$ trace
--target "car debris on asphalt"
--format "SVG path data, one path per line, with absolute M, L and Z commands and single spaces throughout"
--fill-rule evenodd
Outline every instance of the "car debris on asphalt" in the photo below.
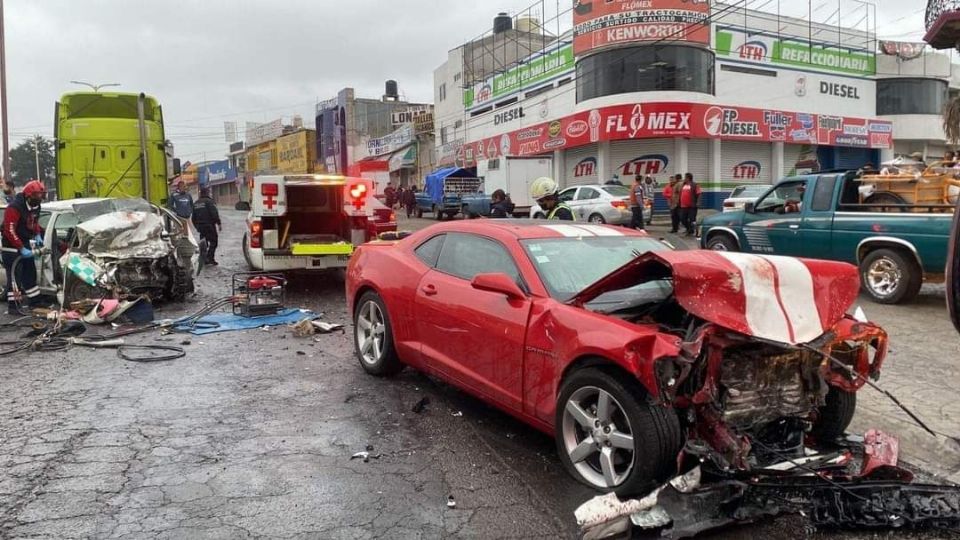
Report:
M 894 437 L 872 429 L 865 435 L 859 471 L 851 474 L 854 455 L 848 450 L 824 455 L 806 448 L 802 457 L 781 455 L 781 462 L 753 470 L 734 473 L 717 469 L 707 460 L 671 480 L 642 498 L 622 500 L 612 493 L 595 497 L 579 507 L 574 513 L 582 537 L 587 540 L 608 538 L 632 531 L 660 529 L 662 538 L 688 538 L 704 532 L 786 514 L 804 515 L 815 528 L 844 529 L 909 529 L 957 530 L 960 526 L 960 486 L 913 483 L 914 474 L 898 465 L 899 441 Z
M 416 403 L 411 409 L 413 413 L 418 414 L 422 413 L 430 403 L 429 397 L 424 397 Z

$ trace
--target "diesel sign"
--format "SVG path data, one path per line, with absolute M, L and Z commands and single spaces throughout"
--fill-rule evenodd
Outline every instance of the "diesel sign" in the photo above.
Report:
M 844 98 L 859 100 L 858 88 L 853 86 L 844 85 L 836 83 L 820 82 L 820 93 L 826 95 Z
M 508 123 L 525 117 L 522 106 L 499 113 L 497 113 L 494 118 L 494 125 L 499 125 Z

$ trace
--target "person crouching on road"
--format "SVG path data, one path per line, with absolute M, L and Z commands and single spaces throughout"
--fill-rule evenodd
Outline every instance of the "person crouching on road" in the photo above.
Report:
M 205 263 L 214 266 L 219 265 L 215 258 L 215 253 L 218 246 L 219 231 L 221 230 L 221 222 L 217 207 L 214 201 L 210 196 L 209 188 L 201 188 L 200 192 L 200 196 L 194 205 L 192 219 L 195 227 L 199 233 L 202 239 L 206 240 L 207 244 L 206 258 Z
M 537 201 L 542 210 L 546 213 L 546 219 L 551 220 L 556 220 L 575 221 L 575 215 L 567 204 L 559 199 L 559 187 L 554 179 L 547 177 L 540 177 L 532 182 L 530 188 L 530 198 Z
M 177 184 L 177 188 L 170 196 L 168 204 L 169 208 L 175 212 L 180 217 L 184 219 L 190 219 L 194 210 L 194 202 L 192 196 L 186 191 L 185 182 L 181 180 Z
M 509 218 L 513 213 L 515 206 L 510 199 L 502 189 L 496 189 L 491 196 L 491 207 L 490 218 Z
M 640 230 L 645 230 L 643 214 L 646 196 L 646 188 L 642 175 L 637 175 L 633 184 L 630 188 L 629 201 L 632 216 L 630 228 Z
M 43 231 L 39 223 L 41 203 L 46 193 L 44 185 L 39 180 L 31 180 L 5 209 L 0 240 L 2 247 L 2 260 L 6 273 L 6 294 L 8 302 L 8 314 L 15 315 L 19 314 L 14 287 L 14 278 L 19 286 L 21 293 L 27 300 L 30 307 L 39 306 L 40 292 L 37 282 L 37 273 L 33 250 L 30 245 L 31 238 L 34 242 L 34 248 L 43 247 Z M 18 258 L 20 261 L 14 277 L 14 265 Z

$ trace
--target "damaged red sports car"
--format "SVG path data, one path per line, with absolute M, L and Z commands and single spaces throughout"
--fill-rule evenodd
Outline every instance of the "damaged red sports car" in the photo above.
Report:
M 705 251 L 676 251 L 643 233 L 605 226 L 505 220 L 476 220 L 436 225 L 399 241 L 366 244 L 354 255 L 347 273 L 347 301 L 354 318 L 356 351 L 363 369 L 376 376 L 395 375 L 406 365 L 439 377 L 555 437 L 561 459 L 573 477 L 599 490 L 638 494 L 675 474 L 683 457 L 706 459 L 721 469 L 748 469 L 807 441 L 841 436 L 855 412 L 855 393 L 869 377 L 877 378 L 886 350 L 886 335 L 880 328 L 846 315 L 860 290 L 856 267 L 842 263 Z

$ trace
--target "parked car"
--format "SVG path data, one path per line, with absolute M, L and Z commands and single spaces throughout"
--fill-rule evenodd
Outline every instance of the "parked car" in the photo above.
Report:
M 886 352 L 886 335 L 877 326 L 845 316 L 858 294 L 857 268 L 844 263 L 701 251 L 675 251 L 642 232 L 595 224 L 570 225 L 528 220 L 468 220 L 435 225 L 399 241 L 365 244 L 357 250 L 347 270 L 347 302 L 354 324 L 356 354 L 363 369 L 375 376 L 395 375 L 406 365 L 439 377 L 554 437 L 563 463 L 573 477 L 596 490 L 637 494 L 676 474 L 680 453 L 741 470 L 768 465 L 751 452 L 751 438 L 779 448 L 808 434 L 823 442 L 840 436 L 851 420 L 862 379 L 825 361 L 819 350 L 843 361 L 864 376 L 877 376 Z
M 179 301 L 194 290 L 194 278 L 200 267 L 200 247 L 190 228 L 169 209 L 153 205 L 142 199 L 113 199 L 85 198 L 42 203 L 39 223 L 45 229 L 44 243 L 46 247 L 31 261 L 37 266 L 38 284 L 43 294 L 62 298 L 67 302 L 87 298 L 118 297 L 146 295 L 156 300 Z M 72 271 L 71 267 L 87 271 Z
M 578 221 L 584 221 L 596 224 L 629 225 L 632 218 L 629 200 L 629 187 L 620 185 L 585 185 L 570 187 L 560 192 L 560 199 L 565 202 L 571 207 Z M 530 214 L 533 219 L 543 219 L 547 214 L 534 202 Z M 644 209 L 644 221 L 648 223 L 652 216 L 652 205 L 648 204 Z
M 728 198 L 723 201 L 723 212 L 728 212 L 742 210 L 746 203 L 751 202 L 756 202 L 757 199 L 768 192 L 772 186 L 768 184 L 758 184 L 756 185 L 744 185 L 736 187 Z
M 743 211 L 723 213 L 705 218 L 700 227 L 701 246 L 707 249 L 805 257 L 846 262 L 859 265 L 864 292 L 878 303 L 893 304 L 908 302 L 918 294 L 924 280 L 941 281 L 944 274 L 951 216 L 946 213 L 932 213 L 924 209 L 901 208 L 894 212 L 883 212 L 878 207 L 860 203 L 860 181 L 856 172 L 816 174 L 783 179 L 753 203 L 746 204 Z

